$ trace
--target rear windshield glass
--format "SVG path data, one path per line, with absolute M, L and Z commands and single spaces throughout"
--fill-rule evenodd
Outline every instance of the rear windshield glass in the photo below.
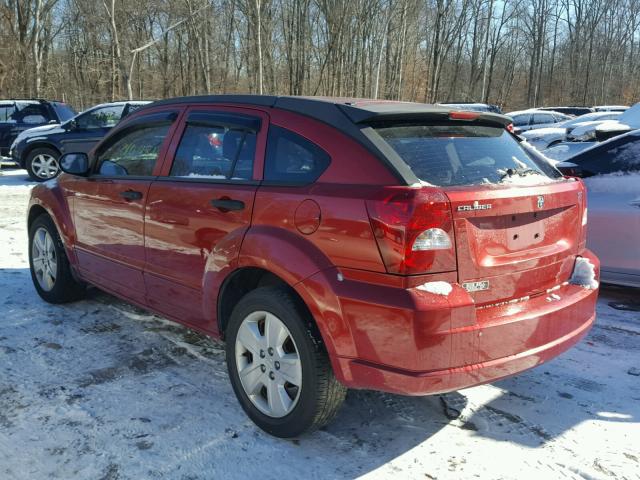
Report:
M 528 154 L 508 132 L 501 128 L 484 126 L 458 125 L 421 125 L 394 124 L 373 126 L 377 132 L 405 162 L 419 179 L 433 185 L 444 186 L 483 184 L 518 183 L 514 180 L 527 178 L 525 183 L 535 183 L 538 179 L 543 183 L 560 176 L 549 164 Z

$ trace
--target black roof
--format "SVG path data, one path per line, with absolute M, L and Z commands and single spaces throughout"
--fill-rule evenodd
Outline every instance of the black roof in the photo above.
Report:
M 401 119 L 436 119 L 448 116 L 452 109 L 442 106 L 421 103 L 379 100 L 325 97 L 283 96 L 261 95 L 204 95 L 200 96 L 177 97 L 154 102 L 149 106 L 187 104 L 210 103 L 252 105 L 287 110 L 315 118 L 337 127 L 344 123 L 344 116 L 353 123 L 359 124 L 383 120 Z M 487 123 L 494 123 L 501 126 L 506 126 L 512 121 L 504 116 L 491 113 L 480 114 L 478 119 Z
M 304 115 L 332 126 L 355 140 L 385 163 L 396 177 L 407 184 L 413 184 L 420 181 L 407 165 L 379 136 L 374 134 L 371 124 L 390 121 L 449 121 L 449 113 L 461 111 L 457 109 L 421 103 L 379 100 L 345 98 L 259 95 L 204 95 L 198 96 L 179 97 L 157 101 L 137 110 L 136 116 L 147 109 L 159 106 L 202 104 L 209 104 L 213 103 L 258 106 L 285 110 Z M 479 114 L 473 122 L 505 128 L 512 120 L 505 116 L 486 112 L 473 112 Z

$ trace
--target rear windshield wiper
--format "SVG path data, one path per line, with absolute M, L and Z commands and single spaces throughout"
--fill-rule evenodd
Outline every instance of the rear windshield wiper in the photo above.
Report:
M 542 173 L 534 169 L 530 168 L 509 168 L 505 170 L 500 170 L 504 172 L 500 177 L 499 181 L 501 181 L 508 177 L 512 177 L 517 175 L 523 177 L 529 175 L 542 175 Z

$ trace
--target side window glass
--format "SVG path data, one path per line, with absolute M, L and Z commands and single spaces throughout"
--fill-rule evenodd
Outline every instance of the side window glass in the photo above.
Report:
M 171 177 L 185 177 L 217 179 L 250 180 L 253 175 L 253 167 L 256 145 L 256 132 L 231 125 L 225 126 L 222 121 L 220 125 L 188 124 L 181 139 L 170 173 Z
M 159 125 L 139 128 L 126 132 L 98 156 L 98 174 L 108 176 L 151 176 L 161 147 L 170 128 L 170 124 Z
M 550 114 L 534 114 L 533 117 L 533 123 L 535 124 L 539 124 L 554 123 L 554 119 L 552 115 Z
M 264 180 L 305 184 L 314 182 L 327 168 L 331 160 L 328 154 L 319 147 L 302 137 L 286 129 L 272 125 L 269 130 L 264 176 Z
M 16 122 L 31 125 L 36 125 L 46 123 L 49 121 L 49 114 L 45 106 L 38 104 L 28 104 L 22 108 L 19 107 L 17 111 L 12 116 Z
M 118 106 L 114 106 L 99 108 L 81 115 L 76 120 L 77 127 L 81 129 L 91 129 L 110 128 L 116 125 L 120 119 L 124 106 L 119 104 Z
M 7 123 L 15 123 L 13 116 L 15 112 L 15 108 L 13 104 L 9 104 L 7 105 L 0 105 L 0 122 Z
M 529 124 L 529 121 L 530 115 L 517 115 L 513 117 L 513 120 L 514 126 L 518 127 L 521 126 L 525 126 Z

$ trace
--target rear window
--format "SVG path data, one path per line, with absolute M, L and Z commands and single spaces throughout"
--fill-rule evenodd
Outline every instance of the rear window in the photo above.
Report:
M 403 160 L 420 180 L 439 186 L 448 186 L 482 184 L 498 184 L 515 177 L 540 176 L 542 181 L 561 176 L 550 165 L 529 155 L 505 129 L 495 127 L 463 125 L 409 125 L 374 125 L 377 132 Z

